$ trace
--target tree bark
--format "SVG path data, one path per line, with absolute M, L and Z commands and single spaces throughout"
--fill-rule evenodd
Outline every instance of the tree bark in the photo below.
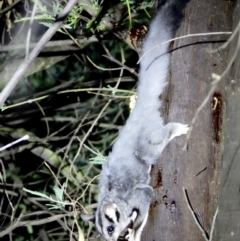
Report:
M 239 148 L 240 140 L 240 127 L 239 129 L 240 111 L 239 105 L 240 103 L 240 58 L 239 47 L 240 37 L 239 30 L 234 40 L 230 43 L 229 60 L 229 64 L 235 53 L 237 50 L 237 54 L 229 74 L 228 82 L 226 85 L 226 111 L 223 123 L 224 129 L 224 147 L 222 163 L 221 177 L 219 191 L 219 210 L 220 210 L 217 222 L 215 236 L 216 234 L 216 240 L 223 241 L 221 240 L 236 241 L 240 239 L 240 152 Z M 233 32 L 240 23 L 240 0 L 238 0 L 233 15 Z
M 149 219 L 142 237 L 142 241 L 181 241 L 204 240 L 201 232 L 194 220 L 184 196 L 183 187 L 187 190 L 189 201 L 200 223 L 208 234 L 210 233 L 213 217 L 218 206 L 219 196 L 219 183 L 222 165 L 223 140 L 222 135 L 222 121 L 224 110 L 226 77 L 218 86 L 199 115 L 193 127 L 187 151 L 182 150 L 186 140 L 184 136 L 173 140 L 165 150 L 152 172 L 152 183 L 155 192 L 149 215 Z M 173 121 L 190 124 L 197 109 L 206 97 L 211 87 L 212 73 L 220 75 L 227 66 L 228 50 L 214 53 L 209 52 L 220 46 L 219 42 L 227 39 L 229 35 L 205 35 L 200 37 L 185 38 L 175 42 L 172 57 L 170 84 L 166 92 L 166 98 L 164 112 L 167 122 Z M 214 0 L 206 2 L 199 0 L 192 0 L 185 10 L 185 18 L 176 36 L 197 33 L 223 32 L 231 31 L 233 2 Z M 221 205 L 219 209 L 221 214 Z

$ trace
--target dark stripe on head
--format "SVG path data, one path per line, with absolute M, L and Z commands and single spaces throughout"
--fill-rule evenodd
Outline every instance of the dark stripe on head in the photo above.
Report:
M 105 217 L 109 222 L 114 223 L 113 219 L 111 218 L 106 214 L 105 213 Z
M 115 213 L 116 214 L 117 220 L 118 223 L 120 218 L 120 214 L 117 209 Z

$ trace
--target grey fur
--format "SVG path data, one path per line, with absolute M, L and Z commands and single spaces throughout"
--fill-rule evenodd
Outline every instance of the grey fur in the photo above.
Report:
M 169 141 L 175 137 L 186 133 L 188 129 L 186 125 L 175 123 L 170 123 L 165 126 L 159 111 L 161 104 L 159 96 L 163 91 L 167 84 L 166 80 L 168 75 L 170 59 L 169 50 L 169 44 L 158 45 L 174 37 L 174 33 L 176 29 L 176 17 L 175 13 L 178 6 L 185 1 L 175 0 L 162 1 L 156 15 L 151 23 L 143 48 L 140 64 L 139 82 L 137 90 L 138 94 L 138 98 L 132 113 L 124 126 L 120 132 L 106 163 L 103 166 L 99 182 L 98 208 L 95 214 L 95 223 L 98 230 L 105 240 L 110 241 L 116 241 L 121 233 L 129 229 L 129 233 L 126 237 L 130 240 L 139 241 L 142 230 L 146 222 L 153 190 L 149 183 L 149 173 L 151 165 L 155 163 L 158 158 Z M 114 230 L 111 234 L 107 230 L 109 226 L 113 226 Z M 131 229 L 128 228 L 131 223 Z

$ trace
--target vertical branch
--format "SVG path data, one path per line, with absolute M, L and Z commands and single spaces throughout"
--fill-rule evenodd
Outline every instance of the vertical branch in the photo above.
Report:
M 66 6 L 63 10 L 58 16 L 55 23 L 49 28 L 29 55 L 22 63 L 18 68 L 3 90 L 0 94 L 0 107 L 2 107 L 4 103 L 13 90 L 16 86 L 33 60 L 35 59 L 42 49 L 55 33 L 61 26 L 65 18 L 75 5 L 78 1 L 79 0 L 70 0 Z

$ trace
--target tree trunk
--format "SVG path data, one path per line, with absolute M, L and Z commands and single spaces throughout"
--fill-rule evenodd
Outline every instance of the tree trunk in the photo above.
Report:
M 149 219 L 142 237 L 142 241 L 187 241 L 204 240 L 201 232 L 196 224 L 188 206 L 193 208 L 199 222 L 207 233 L 206 237 L 210 233 L 213 217 L 218 206 L 219 210 L 218 221 L 222 215 L 223 206 L 226 206 L 226 211 L 235 210 L 239 218 L 239 190 L 234 189 L 230 194 L 218 193 L 224 189 L 219 183 L 221 173 L 224 173 L 223 145 L 224 139 L 230 146 L 230 141 L 223 137 L 223 125 L 227 128 L 227 124 L 222 125 L 224 116 L 226 89 L 226 76 L 219 84 L 196 119 L 188 144 L 187 152 L 182 150 L 187 138 L 183 136 L 172 141 L 166 149 L 153 169 L 152 174 L 152 183 L 155 193 L 149 215 Z M 218 42 L 228 39 L 229 35 L 204 35 L 199 37 L 184 38 L 174 43 L 174 50 L 172 56 L 171 74 L 170 83 L 165 97 L 166 101 L 164 112 L 167 122 L 173 121 L 190 124 L 198 108 L 206 97 L 211 88 L 212 72 L 220 76 L 228 64 L 228 50 L 220 51 L 213 53 L 209 52 L 222 45 Z M 226 32 L 231 31 L 233 3 L 228 1 L 211 0 L 207 2 L 200 0 L 192 0 L 185 10 L 185 18 L 177 34 L 179 36 L 196 33 Z M 229 150 L 231 154 L 224 154 L 229 159 L 229 155 L 236 156 L 238 143 L 236 135 L 234 141 L 237 147 L 233 150 Z M 222 227 L 217 220 L 218 228 L 215 232 L 216 240 L 221 240 L 216 233 Z M 187 191 L 189 199 L 187 204 L 183 190 L 183 186 Z M 233 222 L 238 220 L 233 228 L 237 228 L 240 219 L 232 216 Z M 222 195 L 231 203 L 221 204 L 224 200 L 219 199 Z M 231 195 L 235 197 L 237 204 L 231 208 L 228 207 L 234 201 Z M 237 159 L 232 163 L 232 168 L 236 169 Z M 228 122 L 229 128 L 233 128 L 234 123 Z M 222 234 L 223 240 L 231 240 Z M 237 96 L 235 96 L 233 101 L 237 103 Z M 233 106 L 231 110 L 236 111 Z M 228 199 L 225 195 L 229 195 Z
M 229 64 L 235 53 L 237 50 L 237 54 L 229 74 L 228 82 L 226 85 L 226 111 L 223 123 L 224 129 L 224 147 L 222 164 L 221 177 L 219 191 L 219 210 L 220 210 L 217 221 L 216 230 L 216 240 L 223 241 L 225 240 L 230 241 L 235 241 L 240 240 L 240 152 L 239 148 L 240 140 L 240 126 L 239 128 L 240 114 L 240 57 L 239 48 L 240 36 L 238 32 L 234 40 L 230 43 L 229 58 Z M 233 15 L 233 32 L 240 23 L 240 0 L 238 0 Z

